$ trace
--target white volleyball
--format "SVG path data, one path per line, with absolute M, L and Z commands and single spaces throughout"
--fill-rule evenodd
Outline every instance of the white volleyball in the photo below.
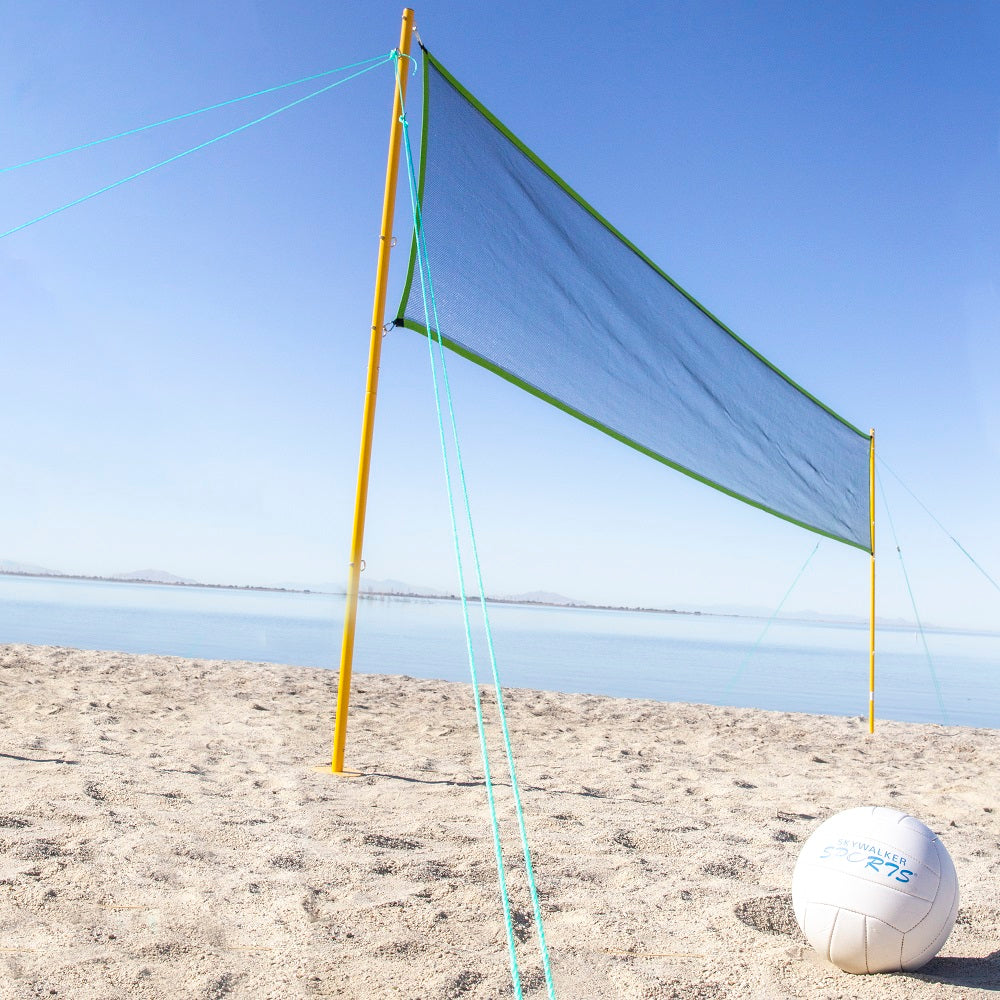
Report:
M 880 807 L 862 807 L 841 812 L 822 823 L 803 845 L 793 873 L 792 898 L 796 919 L 810 944 L 829 961 L 848 973 L 868 973 L 916 970 L 934 957 L 944 944 L 954 925 L 959 903 L 958 881 L 953 861 L 940 839 L 923 823 L 907 813 Z

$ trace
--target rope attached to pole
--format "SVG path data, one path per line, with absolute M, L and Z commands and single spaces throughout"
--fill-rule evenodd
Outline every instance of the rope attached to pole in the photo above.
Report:
M 249 128 L 320 95 L 385 64 L 393 60 L 393 54 L 388 54 L 379 60 L 350 75 L 237 127 L 114 182 L 60 206 L 26 222 L 0 233 L 0 239 L 6 238 L 60 213 L 99 196 L 171 163 Z
M 437 312 L 407 119 L 405 109 L 401 118 L 413 215 L 418 267 L 427 330 L 437 332 L 428 337 L 430 364 L 460 587 L 460 592 L 486 788 L 490 814 L 515 995 L 522 999 L 523 993 L 515 946 L 515 939 L 503 860 L 478 678 L 476 669 L 459 533 L 455 511 L 455 502 L 434 349 L 434 341 L 437 346 L 456 462 L 462 492 L 476 580 L 500 721 L 526 870 L 549 999 L 555 1000 L 555 992 L 540 903 L 535 880 L 522 801 L 505 709 L 472 517 L 470 497 L 462 458 L 444 347 Z
M 723 692 L 723 698 L 728 698 L 737 680 L 760 645 L 794 589 L 818 550 L 821 544 L 818 540 L 814 547 L 796 575 L 783 597 L 753 644 L 744 655 L 740 663 L 727 684 Z
M 917 496 L 883 460 L 879 458 L 879 464 L 888 471 L 911 497 L 969 560 L 974 566 L 999 593 L 1000 585 L 976 560 Z
M 118 139 L 126 137 L 248 100 L 359 67 L 374 63 L 382 66 L 390 57 L 389 53 L 365 59 L 361 61 L 301 78 L 187 112 L 91 141 L 4 167 L 0 167 L 0 173 L 10 172 L 90 148 Z
M 877 480 L 883 503 L 889 522 L 895 548 L 899 557 L 901 568 L 920 637 L 944 724 L 950 724 L 949 716 L 945 708 L 940 685 L 928 644 L 926 635 L 916 603 L 902 551 L 896 532 L 890 508 L 889 508 L 881 476 L 877 475 Z

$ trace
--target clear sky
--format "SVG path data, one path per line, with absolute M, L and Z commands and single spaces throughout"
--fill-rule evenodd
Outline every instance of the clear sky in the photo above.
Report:
M 876 428 L 879 454 L 995 578 L 1000 579 L 1000 392 L 1000 8 L 991 3 L 716 3 L 471 5 L 430 0 L 415 6 L 422 41 L 490 109 L 663 269 L 781 369 L 856 425 Z M 392 81 L 386 67 L 0 242 L 3 355 L 0 558 L 97 575 L 153 567 L 212 583 L 340 582 L 346 571 Z M 500 594 L 543 589 L 593 601 L 678 607 L 778 604 L 818 537 L 722 496 L 633 452 L 457 358 L 451 368 L 488 590 Z M 401 5 L 378 1 L 65 4 L 3 4 L 1 166 L 390 51 L 398 40 Z M 453 563 L 424 340 L 402 329 L 386 337 L 366 549 L 367 575 L 454 589 Z M 309 84 L 0 176 L 0 232 L 174 154 L 309 92 Z M 886 472 L 882 477 L 922 618 L 930 622 L 997 626 L 1000 597 Z M 786 609 L 866 614 L 868 565 L 864 553 L 824 540 Z M 887 517 L 879 507 L 880 614 L 912 617 Z M 399 296 L 406 259 L 394 256 L 389 312 Z M 408 209 L 402 204 L 395 231 L 408 245 Z

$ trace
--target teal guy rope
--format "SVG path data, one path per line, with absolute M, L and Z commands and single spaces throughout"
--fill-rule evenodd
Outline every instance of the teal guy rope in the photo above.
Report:
M 723 697 L 728 698 L 737 680 L 763 640 L 790 595 L 798 583 L 819 547 L 821 542 L 817 542 L 798 572 L 784 595 L 755 642 L 745 654 L 723 692 Z
M 476 577 L 498 708 L 522 845 L 548 992 L 551 1000 L 556 999 L 539 898 L 535 880 L 523 808 L 497 664 L 487 607 L 481 567 L 473 524 L 468 486 L 466 481 L 444 349 L 439 331 L 437 340 L 455 450 L 457 467 L 459 471 L 475 568 Z M 427 308 L 428 292 L 434 321 L 433 329 L 440 331 L 419 201 L 417 194 L 412 152 L 404 109 L 402 119 L 415 229 L 422 292 L 428 329 L 432 329 Z M 444 437 L 433 352 L 431 362 L 442 442 Z M 451 484 L 446 457 L 445 463 L 450 498 Z M 463 581 L 462 592 L 463 604 L 465 599 Z M 454 539 L 458 548 L 457 531 Z M 424 275 L 426 269 L 426 287 Z
M 472 552 L 478 593 L 496 698 L 497 711 L 502 733 L 526 871 L 548 992 L 551 1000 L 556 999 L 538 891 L 536 882 L 515 760 L 513 752 L 486 598 L 476 536 L 472 527 L 471 503 L 462 460 L 453 401 L 438 316 L 428 273 L 434 328 L 438 332 L 435 341 L 437 343 L 454 444 L 469 530 L 470 546 Z M 418 250 L 429 270 L 425 240 L 422 251 Z
M 430 345 L 431 371 L 438 422 L 449 508 L 460 587 L 460 594 L 477 720 L 477 724 L 494 848 L 514 992 L 518 1000 L 524 1000 L 518 963 L 509 896 L 508 892 L 484 721 L 464 581 L 464 575 L 446 439 L 432 345 Z M 401 120 L 404 126 L 404 141 L 407 147 L 408 174 L 416 237 L 419 243 L 421 236 L 418 205 L 404 110 Z M 421 259 L 419 271 L 425 314 L 427 313 L 427 291 L 423 263 Z
M 917 607 L 902 552 L 895 529 L 880 474 L 876 473 L 879 488 L 893 537 L 893 541 L 896 548 L 919 633 L 941 713 L 944 723 L 949 725 L 949 717 L 944 705 L 941 689 L 929 648 L 924 628 Z
M 419 198 L 415 200 L 415 218 L 419 226 L 418 254 L 427 270 L 427 281 L 433 313 L 434 329 L 438 331 L 437 340 L 454 444 L 461 481 L 481 607 L 505 749 L 525 863 L 548 992 L 551 1000 L 555 1000 L 555 993 L 539 898 L 534 873 L 519 784 L 506 714 L 486 600 L 481 566 L 473 524 L 470 499 L 462 460 L 457 426 L 438 314 L 430 274 L 430 266 L 420 212 Z M 412 154 L 404 112 L 403 122 L 412 192 L 414 175 Z M 425 320 L 430 319 L 425 310 Z
M 443 346 L 439 331 L 436 340 L 438 347 L 457 461 L 469 529 L 470 545 L 472 551 L 478 592 L 496 697 L 497 710 L 502 732 L 525 865 L 549 996 L 554 1000 L 555 995 L 540 903 L 531 855 L 526 823 L 509 731 L 488 611 L 476 537 L 472 527 L 471 505 L 459 443 L 456 420 Z M 441 331 L 431 285 L 430 290 L 435 330 Z M 426 242 L 418 254 L 422 254 L 426 265 Z
M 352 69 L 371 63 L 384 64 L 389 54 L 378 56 L 274 86 L 258 91 L 144 125 L 65 149 L 4 167 L 0 167 L 0 174 L 13 171 L 86 149 L 118 139 L 123 138 L 251 99 Z
M 422 258 L 427 267 L 430 298 L 441 366 L 464 501 L 479 598 L 505 750 L 526 871 L 548 992 L 551 1000 L 556 1000 L 540 902 L 535 877 L 515 761 L 506 714 L 489 616 L 477 542 L 473 526 L 470 497 L 465 475 L 442 335 L 430 274 L 430 268 L 420 211 L 419 198 L 415 198 L 415 215 L 419 224 L 418 259 Z M 409 143 L 408 129 L 404 109 L 403 122 L 409 171 L 413 169 L 412 150 Z M 425 314 L 425 320 L 431 318 Z
M 148 167 L 43 214 L 31 220 L 0 234 L 0 239 L 8 237 L 64 211 L 77 206 L 164 166 L 256 125 L 356 78 L 391 61 L 393 57 L 390 53 L 381 61 L 365 68 L 244 124 Z
M 880 457 L 879 462 L 897 481 L 935 523 L 960 550 L 989 582 L 996 589 L 1000 592 L 1000 584 L 990 575 L 946 528 L 889 466 Z

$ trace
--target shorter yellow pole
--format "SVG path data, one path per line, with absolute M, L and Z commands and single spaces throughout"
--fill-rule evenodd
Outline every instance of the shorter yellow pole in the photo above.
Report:
M 870 430 L 870 453 L 869 457 L 870 473 L 870 529 L 871 551 L 870 576 L 870 639 L 869 662 L 869 720 L 868 733 L 873 735 L 875 718 L 874 708 L 875 672 L 875 472 L 874 429 Z

